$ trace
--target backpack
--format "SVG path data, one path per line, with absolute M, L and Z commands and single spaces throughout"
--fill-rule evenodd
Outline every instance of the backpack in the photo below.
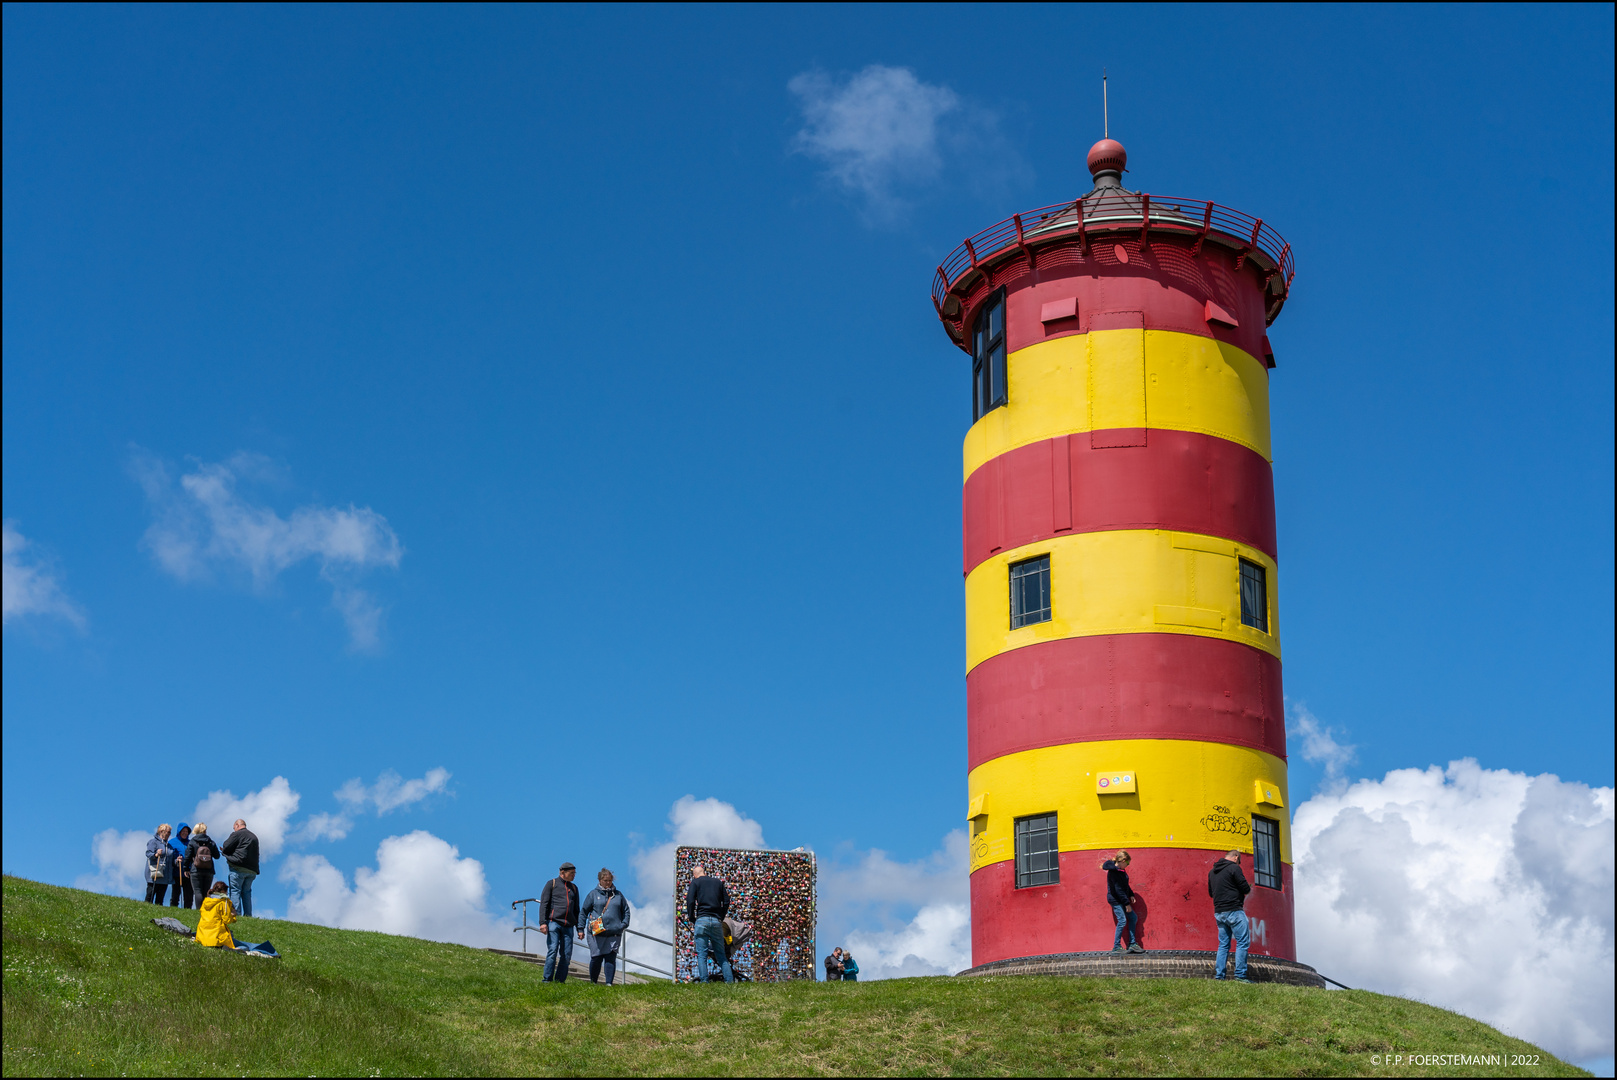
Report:
M 205 871 L 211 873 L 214 860 L 211 851 L 207 845 L 199 845 L 193 860 L 193 869 Z

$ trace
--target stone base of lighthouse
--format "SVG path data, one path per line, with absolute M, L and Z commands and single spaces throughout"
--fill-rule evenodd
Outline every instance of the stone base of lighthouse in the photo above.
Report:
M 979 965 L 958 973 L 962 977 L 1013 975 L 1043 975 L 1109 977 L 1214 978 L 1215 952 L 1200 950 L 1169 950 L 1139 954 L 1100 952 L 1083 952 L 1007 959 Z M 1294 961 L 1252 954 L 1248 960 L 1248 978 L 1255 982 L 1269 982 L 1323 989 L 1326 981 L 1311 967 Z

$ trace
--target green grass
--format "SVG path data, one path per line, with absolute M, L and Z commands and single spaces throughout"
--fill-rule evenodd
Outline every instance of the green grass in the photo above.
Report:
M 332 1075 L 587 1074 L 900 1074 L 1493 1075 L 1589 1075 L 1483 1024 L 1421 1003 L 1375 994 L 1161 979 L 937 978 L 864 983 L 680 986 L 657 982 L 609 990 L 582 982 L 544 986 L 532 965 L 463 947 L 278 921 L 244 920 L 237 926 L 245 940 L 272 939 L 285 958 L 270 962 L 206 949 L 151 925 L 154 909 L 136 902 L 6 877 L 4 881 L 3 1074 Z M 1531 1055 L 1537 1067 L 1384 1067 L 1373 1056 L 1403 1053 Z

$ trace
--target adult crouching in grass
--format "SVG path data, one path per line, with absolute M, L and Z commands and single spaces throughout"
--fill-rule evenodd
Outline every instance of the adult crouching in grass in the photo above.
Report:
M 228 895 L 228 885 L 223 881 L 216 881 L 211 887 L 209 894 L 202 902 L 200 915 L 195 937 L 198 944 L 207 947 L 222 947 L 234 949 L 236 945 L 229 927 L 236 921 L 237 917 Z

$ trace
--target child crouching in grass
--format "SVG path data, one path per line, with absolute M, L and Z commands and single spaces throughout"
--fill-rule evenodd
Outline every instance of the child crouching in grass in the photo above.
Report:
M 1113 952 L 1124 951 L 1122 939 L 1126 925 L 1129 939 L 1128 952 L 1140 953 L 1144 951 L 1138 941 L 1137 928 L 1137 916 L 1133 905 L 1137 899 L 1130 886 L 1127 869 L 1131 862 L 1131 855 L 1125 850 L 1118 850 L 1112 859 L 1105 860 L 1100 865 L 1107 874 L 1107 902 L 1111 907 L 1116 923 Z

